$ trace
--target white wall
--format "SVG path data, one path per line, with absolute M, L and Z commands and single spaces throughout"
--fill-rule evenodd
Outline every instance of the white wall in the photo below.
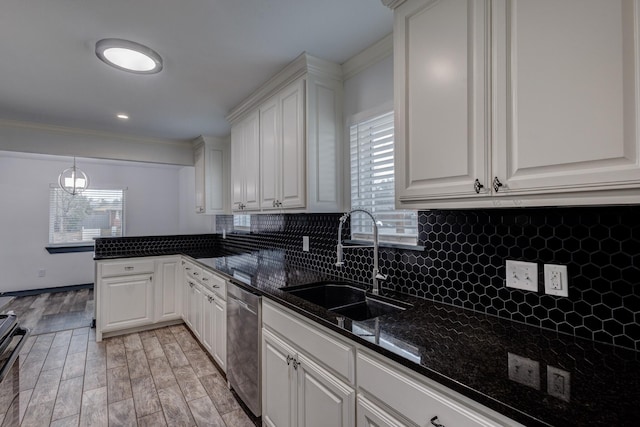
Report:
M 393 57 L 390 55 L 353 76 L 344 82 L 344 117 L 346 119 L 355 114 L 377 108 L 393 101 Z
M 93 252 L 50 254 L 45 250 L 48 239 L 49 184 L 57 181 L 58 174 L 64 169 L 71 166 L 72 159 L 67 157 L 7 152 L 0 151 L 0 258 L 0 292 L 72 285 L 94 282 Z M 129 236 L 142 235 L 156 235 L 211 232 L 211 217 L 190 218 L 196 203 L 187 201 L 195 188 L 190 181 L 183 179 L 183 174 L 193 174 L 193 167 L 184 167 L 143 163 L 100 160 L 77 158 L 78 167 L 86 172 L 93 188 L 128 188 L 125 197 L 125 234 Z M 47 271 L 45 277 L 38 277 L 39 268 Z

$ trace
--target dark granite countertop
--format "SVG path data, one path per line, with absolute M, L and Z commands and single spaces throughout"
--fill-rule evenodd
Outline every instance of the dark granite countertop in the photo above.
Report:
M 331 279 L 319 273 L 290 265 L 282 251 L 272 250 L 241 255 L 202 257 L 189 254 L 202 264 L 241 282 L 247 287 L 391 359 L 513 419 L 526 425 L 584 426 L 591 425 L 636 426 L 640 417 L 640 353 L 565 335 L 462 309 L 405 295 L 382 292 L 388 296 L 410 303 L 414 306 L 402 312 L 364 321 L 346 320 L 343 326 L 338 326 L 338 315 L 283 291 L 284 287 L 306 284 Z M 509 379 L 508 359 L 514 355 L 538 361 L 540 383 L 536 388 Z M 570 376 L 562 382 L 557 375 Z

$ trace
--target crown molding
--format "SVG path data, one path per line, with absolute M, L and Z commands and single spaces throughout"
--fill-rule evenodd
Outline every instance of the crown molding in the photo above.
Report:
M 312 56 L 304 52 L 267 81 L 248 97 L 230 111 L 226 118 L 230 123 L 234 123 L 269 97 L 296 80 L 308 73 L 337 80 L 342 80 L 342 69 L 340 65 L 318 58 Z
M 361 52 L 357 54 L 342 64 L 342 69 L 343 79 L 346 80 L 350 78 L 378 62 L 392 55 L 393 53 L 393 33 L 391 33 Z
M 382 4 L 386 6 L 391 9 L 394 9 L 398 7 L 402 4 L 405 3 L 406 0 L 381 0 Z

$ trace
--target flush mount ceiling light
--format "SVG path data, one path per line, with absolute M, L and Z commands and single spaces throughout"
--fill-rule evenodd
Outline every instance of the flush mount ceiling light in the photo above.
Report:
M 123 120 L 128 120 L 129 118 L 128 114 L 120 113 L 116 115 L 117 118 Z
M 102 39 L 96 43 L 95 52 L 98 58 L 107 64 L 115 68 L 125 71 L 137 74 L 154 74 L 160 72 L 163 67 L 162 59 L 158 53 L 151 49 L 143 45 L 130 41 L 122 39 Z
M 73 162 L 73 166 L 64 170 L 58 177 L 58 182 L 61 189 L 70 194 L 75 196 L 89 187 L 89 179 L 85 173 L 76 167 L 76 160 L 74 156 Z

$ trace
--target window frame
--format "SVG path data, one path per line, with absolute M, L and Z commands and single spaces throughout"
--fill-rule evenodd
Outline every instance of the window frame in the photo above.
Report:
M 373 108 L 349 116 L 345 121 L 345 149 L 347 161 L 345 167 L 345 175 L 347 178 L 345 181 L 345 192 L 346 192 L 349 210 L 362 207 L 353 207 L 352 192 L 351 193 L 352 186 L 351 177 L 352 173 L 351 166 L 351 127 L 377 118 L 386 114 L 392 113 L 394 116 L 394 148 L 395 146 L 395 113 L 393 103 L 390 101 Z M 384 240 L 384 234 L 379 234 L 379 245 L 385 247 L 390 247 L 417 250 L 424 250 L 424 246 L 418 245 L 419 241 L 418 222 L 417 215 L 419 211 L 415 211 L 416 215 L 416 220 L 415 239 L 413 242 L 393 241 L 388 241 Z M 358 244 L 370 244 L 373 239 L 373 234 L 357 232 L 355 234 L 351 228 L 351 235 L 348 242 Z M 398 210 L 402 212 L 408 210 Z
M 48 220 L 49 220 L 48 233 L 48 240 L 45 248 L 48 252 L 53 254 L 58 253 L 79 252 L 92 251 L 94 246 L 95 239 L 103 236 L 92 237 L 91 240 L 72 241 L 62 242 L 52 242 L 52 237 L 55 233 L 54 228 L 55 217 L 53 215 L 53 208 L 52 203 L 54 199 L 53 191 L 63 191 L 58 184 L 50 184 L 48 193 L 49 197 Z M 121 231 L 120 235 L 115 237 L 126 237 L 126 195 L 128 188 L 109 189 L 91 188 L 86 191 L 97 191 L 122 192 L 122 205 L 120 210 L 121 214 L 120 220 L 121 222 Z

